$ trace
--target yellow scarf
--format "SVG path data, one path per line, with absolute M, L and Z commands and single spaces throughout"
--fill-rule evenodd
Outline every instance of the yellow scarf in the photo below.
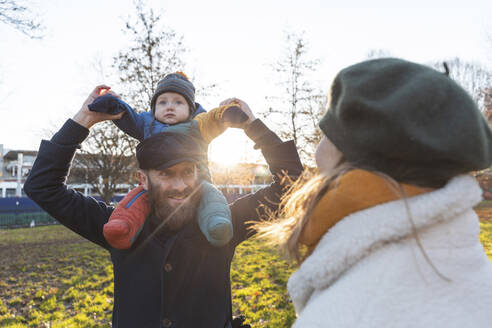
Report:
M 399 199 L 400 197 L 383 177 L 371 172 L 362 170 L 352 170 L 341 177 L 321 198 L 313 211 L 311 216 L 302 231 L 299 242 L 304 245 L 308 246 L 308 253 L 312 252 L 323 235 L 338 222 L 352 213 L 359 211 L 381 204 Z M 424 188 L 406 184 L 401 184 L 405 192 L 407 197 L 410 197 L 434 190 L 431 188 Z

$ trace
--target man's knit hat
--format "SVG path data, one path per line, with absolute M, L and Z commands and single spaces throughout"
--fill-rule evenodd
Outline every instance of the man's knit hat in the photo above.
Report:
M 329 109 L 319 123 L 320 128 L 342 153 L 347 161 L 362 168 L 372 169 L 388 174 L 397 181 L 429 187 L 440 187 L 450 178 L 459 174 L 486 168 L 492 165 L 492 132 L 487 122 L 468 93 L 447 75 L 425 66 L 394 58 L 385 58 L 367 61 L 345 68 L 336 77 L 332 85 Z
M 181 94 L 186 100 L 190 108 L 190 115 L 191 117 L 196 110 L 195 97 L 195 89 L 194 85 L 190 82 L 188 78 L 184 73 L 180 72 L 176 72 L 167 75 L 158 82 L 156 89 L 153 96 L 151 100 L 151 110 L 153 114 L 155 111 L 155 106 L 157 98 L 162 94 L 166 92 L 173 92 Z

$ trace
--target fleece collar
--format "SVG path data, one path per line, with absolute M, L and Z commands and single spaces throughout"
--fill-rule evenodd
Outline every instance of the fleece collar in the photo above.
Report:
M 353 213 L 339 222 L 325 233 L 313 252 L 290 278 L 288 282 L 288 289 L 297 312 L 301 311 L 315 290 L 327 288 L 347 270 L 375 250 L 381 247 L 386 243 L 404 239 L 412 234 L 412 227 L 409 221 L 403 200 L 396 200 Z M 450 180 L 443 188 L 423 194 L 408 198 L 407 200 L 416 229 L 421 230 L 438 223 L 448 221 L 471 208 L 481 200 L 481 190 L 475 179 L 469 175 L 461 175 Z

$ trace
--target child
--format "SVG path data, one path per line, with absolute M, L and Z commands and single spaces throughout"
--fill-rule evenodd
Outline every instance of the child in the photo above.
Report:
M 320 174 L 285 198 L 281 215 L 285 220 L 259 225 L 258 229 L 279 243 L 299 260 L 301 246 L 307 249 L 299 268 L 289 279 L 288 289 L 298 315 L 295 327 L 490 327 L 492 320 L 492 265 L 479 241 L 480 222 L 473 208 L 481 199 L 481 188 L 469 172 L 486 168 L 492 164 L 492 131 L 471 97 L 447 75 L 425 66 L 393 58 L 385 58 L 355 64 L 342 70 L 332 84 L 330 107 L 319 124 L 323 137 L 316 150 L 316 161 Z
M 93 111 L 115 114 L 125 111 L 125 115 L 119 120 L 113 121 L 119 128 L 131 136 L 141 141 L 154 134 L 166 131 L 182 133 L 194 137 L 201 146 L 202 150 L 206 155 L 208 143 L 224 131 L 226 122 L 239 124 L 248 120 L 248 116 L 238 107 L 234 105 L 223 106 L 206 113 L 202 107 L 194 101 L 195 88 L 184 73 L 178 72 L 166 76 L 159 82 L 151 101 L 151 112 L 136 113 L 131 107 L 113 95 L 109 94 L 98 97 L 88 108 Z M 227 244 L 232 238 L 232 226 L 229 207 L 225 198 L 218 189 L 208 182 L 211 178 L 206 163 L 200 163 L 200 171 L 204 180 L 202 184 L 202 194 L 198 211 L 198 221 L 201 230 L 211 244 L 218 247 Z M 104 227 L 104 236 L 110 245 L 119 249 L 126 249 L 131 246 L 150 211 L 145 190 L 140 186 L 130 192 L 119 204 Z

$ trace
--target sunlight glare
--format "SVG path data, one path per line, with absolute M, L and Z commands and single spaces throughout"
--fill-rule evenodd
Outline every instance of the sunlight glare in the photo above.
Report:
M 248 159 L 248 149 L 251 153 L 252 147 L 247 144 L 247 137 L 245 136 L 243 131 L 236 129 L 229 129 L 210 143 L 209 148 L 209 161 L 218 163 L 218 164 L 226 166 L 233 166 L 238 163 L 246 162 Z

